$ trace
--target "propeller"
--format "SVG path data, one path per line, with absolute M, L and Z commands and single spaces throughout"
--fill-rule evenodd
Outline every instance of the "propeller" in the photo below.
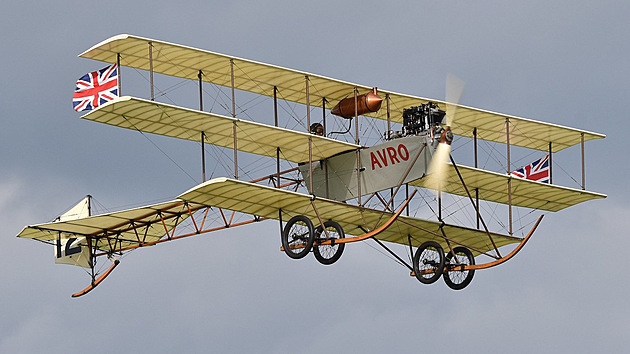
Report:
M 457 104 L 461 97 L 465 85 L 463 81 L 456 76 L 448 73 L 446 83 L 446 92 L 445 96 L 446 106 L 446 126 L 439 138 L 439 143 L 432 157 L 428 170 L 427 183 L 427 187 L 437 192 L 443 188 L 444 182 L 448 177 L 447 173 L 448 169 L 448 162 L 450 157 L 451 143 L 453 139 L 453 135 L 451 131 L 451 127 L 456 117 Z

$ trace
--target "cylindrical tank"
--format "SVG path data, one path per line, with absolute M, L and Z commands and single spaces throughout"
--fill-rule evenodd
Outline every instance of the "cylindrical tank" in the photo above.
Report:
M 368 93 L 357 96 L 357 111 L 358 115 L 374 112 L 377 112 L 380 108 L 383 100 L 376 92 L 376 87 L 373 91 Z M 331 111 L 332 114 L 346 118 L 351 118 L 355 116 L 355 99 L 353 95 L 352 97 L 348 97 L 340 101 Z

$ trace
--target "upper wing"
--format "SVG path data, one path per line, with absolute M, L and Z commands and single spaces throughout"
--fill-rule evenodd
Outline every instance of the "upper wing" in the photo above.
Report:
M 248 91 L 267 96 L 272 96 L 276 87 L 282 99 L 299 103 L 306 104 L 306 83 L 308 78 L 310 102 L 321 102 L 323 97 L 333 104 L 353 94 L 354 87 L 363 92 L 371 90 L 370 86 L 360 85 L 306 72 L 281 67 L 194 48 L 125 34 L 112 37 L 92 47 L 79 56 L 83 57 L 113 63 L 120 53 L 124 65 L 145 70 L 150 70 L 148 47 L 152 47 L 153 70 L 162 74 L 194 80 L 198 79 L 199 71 L 203 73 L 202 80 L 227 87 L 231 87 L 231 67 L 234 66 L 234 85 L 236 89 Z M 510 126 L 510 144 L 546 151 L 551 147 L 552 152 L 556 152 L 584 141 L 606 137 L 605 135 L 498 113 L 455 104 L 459 116 L 452 126 L 453 133 L 462 136 L 472 137 L 475 127 L 480 139 L 505 143 L 507 139 L 505 126 L 508 119 Z M 445 102 L 421 97 L 380 90 L 390 98 L 391 120 L 401 124 L 403 109 L 431 101 L 439 103 L 445 108 Z M 380 111 L 369 115 L 381 119 L 387 119 L 387 112 L 382 108 Z
M 82 118 L 124 128 L 195 141 L 200 141 L 202 131 L 208 143 L 223 147 L 234 148 L 234 126 L 236 124 L 237 148 L 242 151 L 276 158 L 276 148 L 280 148 L 282 158 L 297 163 L 309 160 L 308 139 L 312 139 L 312 160 L 320 160 L 345 151 L 356 149 L 357 145 L 307 133 L 286 129 L 234 118 L 127 96 L 123 96 L 102 106 L 86 114 Z
M 598 193 L 528 180 L 520 178 L 515 178 L 508 175 L 466 166 L 458 164 L 457 166 L 468 189 L 472 196 L 476 196 L 474 189 L 478 189 L 480 199 L 505 204 L 509 204 L 508 185 L 508 180 L 511 180 L 511 203 L 515 206 L 552 211 L 558 211 L 591 199 L 606 198 L 606 195 Z M 449 163 L 442 191 L 457 195 L 468 196 L 452 164 Z M 409 183 L 415 186 L 427 188 L 427 179 L 423 178 Z
M 315 198 L 309 195 L 227 178 L 217 178 L 201 184 L 180 195 L 179 198 L 194 203 L 223 208 L 273 219 L 279 219 L 279 209 L 285 215 L 305 215 L 317 225 L 318 217 L 311 204 L 313 202 L 322 221 L 333 220 L 340 224 L 347 235 L 362 235 L 368 230 L 375 229 L 389 219 L 392 214 L 325 199 Z M 386 241 L 409 245 L 409 234 L 413 246 L 418 246 L 426 240 L 435 240 L 446 246 L 443 238 L 435 235 L 440 233 L 440 223 L 401 215 L 391 226 L 376 237 Z M 457 226 L 445 225 L 444 230 L 449 239 L 468 246 L 472 249 L 485 252 L 494 249 L 488 235 L 482 231 Z M 493 238 L 498 247 L 512 243 L 521 242 L 519 238 L 492 233 Z

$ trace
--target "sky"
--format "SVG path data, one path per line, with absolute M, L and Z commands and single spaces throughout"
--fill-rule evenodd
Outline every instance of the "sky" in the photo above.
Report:
M 475 353 L 500 352 L 623 352 L 628 346 L 630 281 L 621 252 L 630 247 L 626 231 L 630 226 L 627 180 L 627 111 L 630 47 L 628 43 L 630 4 L 625 1 L 401 1 L 397 2 L 189 1 L 57 1 L 4 1 L 0 7 L 0 62 L 4 68 L 0 82 L 0 231 L 0 284 L 0 353 L 124 352 L 247 352 L 278 353 L 361 352 L 365 353 L 464 350 Z M 103 284 L 86 296 L 74 300 L 69 296 L 90 282 L 83 270 L 54 264 L 52 247 L 15 237 L 25 225 L 50 221 L 89 193 L 109 210 L 168 200 L 199 183 L 198 144 L 154 137 L 82 120 L 69 103 L 76 78 L 106 65 L 76 56 L 100 41 L 123 32 L 214 51 L 404 93 L 443 99 L 446 75 L 453 72 L 467 84 L 460 104 L 606 134 L 606 139 L 586 143 L 586 189 L 609 195 L 606 199 L 587 202 L 556 213 L 547 213 L 539 229 L 519 255 L 500 267 L 476 272 L 473 282 L 463 291 L 451 291 L 441 281 L 428 287 L 409 277 L 408 271 L 366 243 L 350 244 L 339 262 L 325 268 L 310 257 L 295 262 L 279 251 L 278 224 L 270 221 L 131 252 Z M 568 173 L 580 179 L 579 150 L 573 147 L 553 158 Z M 148 98 L 148 85 L 129 88 L 139 97 Z

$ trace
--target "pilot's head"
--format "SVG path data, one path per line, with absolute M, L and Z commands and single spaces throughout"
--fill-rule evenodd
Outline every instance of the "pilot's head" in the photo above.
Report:
M 312 123 L 310 127 L 310 133 L 313 134 L 320 136 L 323 136 L 323 132 L 324 133 L 322 124 L 318 123 Z

